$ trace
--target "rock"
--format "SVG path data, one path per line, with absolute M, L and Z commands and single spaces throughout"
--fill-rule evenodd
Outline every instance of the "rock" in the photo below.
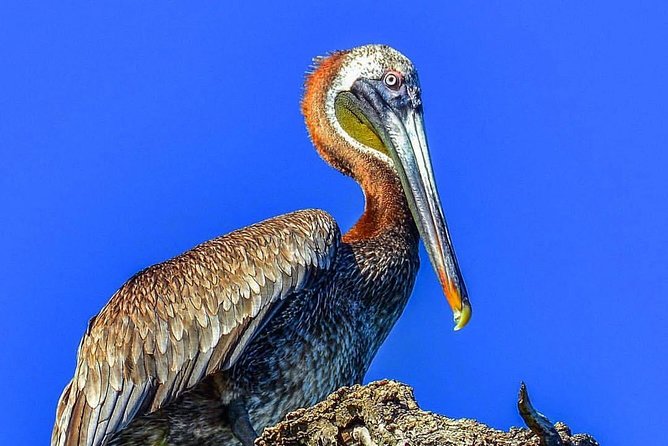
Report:
M 569 428 L 564 423 L 550 424 L 548 419 L 535 411 L 529 401 L 524 384 L 521 391 L 519 403 L 523 418 L 532 429 L 512 428 L 507 432 L 494 429 L 474 420 L 466 419 L 453 419 L 421 410 L 416 402 L 411 387 L 395 381 L 383 380 L 363 386 L 356 385 L 339 389 L 323 401 L 310 408 L 297 410 L 287 415 L 285 420 L 273 427 L 266 429 L 256 441 L 256 446 L 330 446 L 339 445 L 372 446 L 513 446 L 517 445 L 548 446 L 599 446 L 590 435 L 571 435 Z

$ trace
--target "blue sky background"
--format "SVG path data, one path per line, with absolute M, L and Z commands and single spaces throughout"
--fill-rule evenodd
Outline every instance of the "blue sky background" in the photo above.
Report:
M 395 378 L 413 385 L 422 407 L 455 417 L 474 417 L 500 429 L 522 424 L 514 406 L 520 381 L 526 380 L 535 405 L 552 419 L 567 421 L 576 432 L 591 431 L 604 445 L 653 444 L 667 424 L 668 261 L 667 148 L 668 138 L 668 8 L 660 2 L 337 2 L 336 6 L 317 3 L 233 2 L 31 2 L 4 0 L 0 6 L 0 309 L 1 358 L 0 444 L 45 444 L 50 434 L 57 398 L 74 371 L 76 347 L 88 321 L 127 278 L 140 269 L 180 253 L 202 241 L 268 217 L 314 206 L 330 211 L 347 230 L 362 211 L 363 197 L 355 183 L 327 167 L 311 148 L 299 110 L 303 75 L 313 56 L 366 43 L 388 43 L 410 56 L 419 69 L 434 167 L 452 234 L 474 307 L 474 317 L 465 331 L 452 333 L 451 314 L 425 257 L 410 305 L 369 370 L 367 379 Z

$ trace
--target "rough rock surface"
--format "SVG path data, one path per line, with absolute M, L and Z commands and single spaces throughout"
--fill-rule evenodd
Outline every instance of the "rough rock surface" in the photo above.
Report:
M 466 419 L 456 420 L 421 410 L 415 400 L 411 388 L 399 382 L 384 380 L 361 386 L 355 386 L 343 388 L 333 393 L 324 401 L 310 408 L 298 410 L 287 415 L 285 420 L 273 427 L 266 429 L 256 441 L 256 446 L 322 446 L 345 445 L 368 446 L 495 446 L 529 445 L 538 446 L 599 446 L 593 438 L 585 434 L 572 435 L 568 427 L 561 422 L 553 426 L 546 418 L 534 410 L 529 401 L 523 384 L 518 404 L 523 418 L 532 429 L 512 428 L 507 432 L 494 429 L 474 420 Z

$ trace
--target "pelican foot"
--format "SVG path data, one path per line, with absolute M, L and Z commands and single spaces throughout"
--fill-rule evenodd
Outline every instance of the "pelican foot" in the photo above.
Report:
M 226 414 L 230 424 L 231 429 L 236 438 L 241 442 L 243 446 L 253 446 L 255 440 L 258 436 L 250 422 L 249 416 L 246 408 L 240 399 L 234 399 L 226 407 Z

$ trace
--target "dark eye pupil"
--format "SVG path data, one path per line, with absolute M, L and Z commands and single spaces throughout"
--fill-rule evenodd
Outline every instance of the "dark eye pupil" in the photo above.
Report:
M 401 84 L 401 80 L 400 76 L 392 72 L 385 74 L 384 80 L 385 84 L 390 88 L 394 90 L 398 90 L 400 88 Z

